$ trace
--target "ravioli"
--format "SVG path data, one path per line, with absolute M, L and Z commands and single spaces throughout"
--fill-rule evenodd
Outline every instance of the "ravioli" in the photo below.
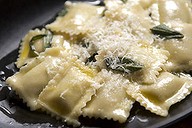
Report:
M 121 76 L 116 74 L 116 75 L 111 72 L 109 72 L 106 70 L 102 70 L 98 75 L 96 79 L 100 81 L 101 87 L 97 90 L 96 94 L 92 97 L 91 101 L 88 102 L 85 108 L 83 108 L 83 116 L 85 116 L 105 119 L 113 119 L 114 121 L 118 121 L 121 123 L 125 122 L 128 117 L 130 113 L 130 111 L 134 102 L 134 101 L 128 94 L 127 96 L 124 86 L 130 82 Z M 109 79 L 112 78 L 114 79 Z
M 151 85 L 145 85 L 131 84 L 127 86 L 127 93 L 130 95 L 143 106 L 148 110 L 158 115 L 165 116 L 169 115 L 168 114 L 169 107 L 174 104 L 181 101 L 183 99 L 188 95 L 190 94 L 192 85 L 191 77 L 189 76 L 182 75 L 178 76 L 172 74 L 168 72 L 162 72 L 159 76 L 156 83 Z
M 129 74 L 130 79 L 139 83 L 148 84 L 154 83 L 155 82 L 157 77 L 162 69 L 164 65 L 164 64 L 168 58 L 169 54 L 167 51 L 158 49 L 151 47 L 141 47 L 129 46 L 128 49 L 124 48 L 120 49 L 114 49 L 110 47 L 105 50 L 100 50 L 98 54 L 98 56 L 96 56 L 97 63 L 100 67 L 101 68 L 106 68 L 105 60 L 109 57 L 118 58 L 118 56 L 125 57 L 127 57 L 140 63 L 144 65 L 142 69 L 142 70 L 135 72 L 130 75 Z M 118 46 L 121 43 L 117 43 Z M 112 47 L 114 47 L 113 45 Z
M 192 37 L 191 35 L 192 29 L 192 25 L 190 24 L 182 24 L 178 23 L 180 24 L 171 25 L 175 28 L 178 29 L 180 29 L 180 33 L 181 31 L 184 35 L 185 36 L 184 39 L 180 40 L 176 40 L 174 39 L 165 41 L 162 43 L 158 45 L 160 45 L 170 53 L 170 57 L 166 65 L 166 69 L 170 71 L 176 72 L 181 71 L 189 71 L 192 67 L 191 63 L 192 61 L 191 55 L 191 51 L 190 49 L 192 48 L 191 41 Z
M 64 9 L 60 12 L 52 23 L 45 25 L 43 29 L 38 29 L 30 30 L 22 40 L 20 45 L 19 54 L 16 65 L 20 70 L 14 75 L 7 78 L 6 82 L 23 100 L 31 110 L 41 110 L 73 127 L 78 127 L 82 125 L 79 117 L 99 118 L 116 121 L 120 123 L 125 123 L 128 119 L 135 101 L 139 102 L 147 110 L 164 117 L 169 115 L 169 107 L 182 100 L 192 92 L 192 77 L 188 74 L 192 67 L 192 62 L 191 51 L 192 47 L 191 42 L 192 24 L 191 1 L 187 0 L 104 0 L 104 5 L 95 5 L 85 2 L 74 2 L 66 1 Z
M 16 64 L 19 69 L 21 67 L 28 62 L 33 58 L 34 58 L 34 57 L 31 52 L 30 47 L 30 42 L 33 37 L 39 35 L 45 34 L 45 29 L 39 30 L 40 29 L 36 29 L 34 30 L 30 30 L 27 35 L 23 38 L 20 45 L 21 45 L 20 47 L 19 54 Z M 42 49 L 42 46 L 41 45 L 37 45 L 38 49 Z
M 34 59 L 29 63 L 25 66 L 21 68 L 19 72 L 18 72 L 14 75 L 10 77 L 6 80 L 6 83 L 10 85 L 16 92 L 27 104 L 30 108 L 32 110 L 40 109 L 39 108 L 40 106 L 38 105 L 37 100 L 39 96 L 39 95 L 43 89 L 48 83 L 56 74 L 59 69 L 59 67 L 63 60 L 61 58 L 65 56 L 60 54 L 63 54 L 61 49 L 57 48 L 52 48 L 54 49 L 47 49 L 44 54 L 42 54 L 38 57 Z
M 49 29 L 56 32 L 69 33 L 67 34 L 74 35 L 85 34 L 89 31 L 90 31 L 91 26 L 93 26 L 98 20 L 102 13 L 104 9 L 103 7 L 95 6 L 85 3 L 67 3 L 70 5 L 67 5 L 67 14 L 63 16 L 59 17 L 57 17 L 56 21 L 46 26 Z M 87 11 L 88 10 L 90 11 Z
M 82 112 L 81 110 L 91 98 L 91 96 L 95 94 L 96 86 L 94 86 L 96 82 L 91 79 L 93 78 L 95 73 L 90 69 L 80 64 L 76 64 L 77 62 L 70 61 L 68 62 L 62 66 L 63 68 L 61 72 L 56 75 L 49 83 L 49 84 L 41 93 L 38 100 L 42 107 L 59 117 L 69 124 L 73 125 L 74 126 L 79 126 L 80 124 L 78 121 L 78 117 L 80 116 Z
M 192 16 L 190 8 L 189 9 L 190 3 L 187 2 L 187 0 L 186 1 L 180 0 L 158 0 L 158 4 L 160 17 L 160 22 L 162 23 L 166 23 L 171 21 L 175 21 L 180 22 L 180 21 L 186 23 L 191 23 L 192 21 Z

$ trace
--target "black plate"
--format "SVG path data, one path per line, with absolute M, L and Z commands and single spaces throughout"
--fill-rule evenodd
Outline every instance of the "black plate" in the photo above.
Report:
M 21 0 L 17 1 L 9 0 L 0 0 L 0 127 L 5 128 L 13 127 L 17 128 L 24 127 L 36 127 L 40 126 L 44 128 L 49 127 L 56 127 L 60 126 L 63 127 L 67 127 L 63 122 L 58 121 L 43 113 L 39 112 L 31 112 L 21 100 L 16 96 L 14 92 L 7 87 L 4 82 L 6 78 L 12 74 L 17 71 L 13 63 L 16 59 L 18 50 L 17 49 L 20 41 L 27 32 L 32 28 L 37 26 L 41 26 L 52 20 L 56 13 L 60 11 L 63 7 L 64 0 Z M 134 104 L 131 114 L 126 123 L 120 124 L 117 122 L 110 121 L 97 119 L 98 120 L 80 117 L 80 121 L 82 122 L 82 127 L 110 127 L 114 128 L 121 127 L 129 128 L 150 127 L 166 127 L 187 116 L 192 113 L 192 95 L 189 95 L 187 98 L 180 102 L 170 108 L 169 115 L 164 118 L 153 114 L 146 110 L 137 103 Z

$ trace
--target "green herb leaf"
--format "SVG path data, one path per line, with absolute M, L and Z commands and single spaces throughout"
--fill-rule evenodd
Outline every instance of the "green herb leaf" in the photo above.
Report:
M 58 16 L 62 17 L 66 15 L 68 12 L 67 8 L 66 7 L 58 13 Z
M 124 3 L 126 3 L 128 1 L 126 0 L 120 0 Z
M 141 70 L 143 67 L 143 65 L 139 63 L 134 61 L 131 59 L 124 57 L 113 58 L 111 57 L 107 57 L 105 60 L 105 61 L 107 68 L 117 71 L 124 73 L 128 73 L 126 74 L 132 73 L 136 71 Z
M 35 57 L 38 56 L 38 52 L 36 52 L 36 50 L 34 46 L 34 44 L 36 41 L 41 39 L 47 35 L 45 34 L 39 34 L 41 35 L 37 35 L 33 37 L 32 38 L 29 43 L 30 49 L 30 53 L 29 53 L 31 57 Z
M 105 15 L 106 10 L 107 12 L 107 8 L 105 8 L 102 13 L 101 16 L 104 17 Z
M 39 34 L 41 35 L 37 35 L 33 37 L 32 38 L 30 41 L 32 43 L 33 43 L 38 40 L 41 39 L 47 35 L 45 34 Z
M 35 35 L 37 36 L 32 37 L 32 38 L 29 43 L 30 49 L 30 54 L 29 52 L 30 56 L 35 57 L 36 55 L 37 57 L 39 53 L 37 52 L 35 46 L 33 45 L 37 42 L 35 41 L 42 40 L 44 48 L 43 51 L 47 48 L 51 47 L 51 41 L 53 37 L 52 32 L 48 30 L 46 30 L 45 34 Z
M 170 28 L 164 24 L 163 24 L 156 26 L 151 29 L 150 29 L 153 34 L 155 35 L 159 35 L 160 38 L 171 39 L 180 39 L 184 37 L 184 35 L 179 32 L 175 30 Z

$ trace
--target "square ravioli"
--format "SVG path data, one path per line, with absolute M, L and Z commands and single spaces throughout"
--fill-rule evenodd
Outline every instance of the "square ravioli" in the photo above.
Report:
M 91 101 L 88 102 L 85 108 L 83 108 L 83 116 L 93 117 L 98 118 L 105 119 L 105 118 L 109 120 L 112 119 L 115 121 L 119 121 L 121 123 L 125 122 L 127 119 L 130 113 L 130 111 L 134 102 L 134 101 L 130 96 L 126 94 L 126 90 L 124 88 L 125 85 L 129 83 L 129 81 L 121 76 L 122 75 L 114 74 L 106 70 L 102 70 L 97 76 L 99 78 L 95 78 L 98 80 L 99 79 L 101 86 L 97 91 L 95 95 L 92 97 Z
M 190 76 L 182 74 L 178 76 L 172 74 L 168 72 L 162 72 L 157 79 L 157 82 L 153 84 L 149 85 L 140 85 L 136 83 L 134 83 L 127 85 L 127 94 L 128 94 L 137 101 L 148 110 L 149 110 L 153 113 L 158 114 L 156 115 L 166 116 L 168 115 L 168 111 L 171 105 L 175 104 L 175 103 L 179 102 L 192 92 L 192 79 Z
M 6 83 L 13 88 L 16 92 L 27 104 L 30 108 L 32 110 L 40 109 L 38 104 L 37 101 L 39 95 L 43 89 L 48 83 L 56 74 L 58 72 L 56 72 L 59 68 L 64 58 L 66 59 L 67 58 L 65 54 L 64 56 L 64 52 L 66 54 L 62 49 L 58 48 L 50 48 L 52 49 L 47 49 L 46 51 L 36 58 L 35 58 L 29 63 L 20 69 L 21 70 L 14 75 L 10 77 L 6 80 Z
M 93 79 L 95 73 L 93 70 L 86 67 L 81 64 L 77 64 L 77 62 L 70 62 L 63 65 L 63 69 L 50 81 L 48 85 L 41 93 L 39 97 L 38 102 L 47 112 L 60 118 L 69 124 L 75 126 L 79 126 L 80 122 L 78 121 L 78 117 L 81 115 L 82 111 L 81 109 L 85 106 L 88 101 L 91 100 L 91 96 L 95 94 L 96 88 L 96 83 Z
M 51 30 L 55 32 L 67 33 L 71 35 L 85 34 L 91 30 L 91 26 L 94 26 L 94 23 L 98 23 L 96 22 L 99 21 L 100 16 L 101 16 L 104 9 L 104 7 L 99 6 L 95 6 L 85 3 L 72 3 L 68 1 L 65 6 L 66 14 L 63 16 L 58 16 L 56 20 L 52 23 L 47 25 L 46 27 Z M 88 10 L 90 11 L 87 11 Z

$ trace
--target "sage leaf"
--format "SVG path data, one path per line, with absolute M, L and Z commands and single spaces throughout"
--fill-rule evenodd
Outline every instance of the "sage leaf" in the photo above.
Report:
M 105 8 L 102 13 L 101 16 L 104 17 L 105 16 L 105 12 L 108 10 Z
M 32 38 L 30 41 L 30 43 L 33 43 L 38 40 L 41 39 L 47 35 L 45 34 L 39 34 L 41 35 L 37 35 L 33 37 Z
M 160 38 L 171 39 L 180 39 L 184 37 L 184 35 L 177 31 L 171 28 L 170 28 L 164 24 L 163 24 L 156 26 L 151 29 L 150 29 L 153 34 L 155 35 L 159 35 Z
M 47 35 L 45 34 L 39 34 L 41 35 L 37 35 L 33 37 L 32 38 L 29 43 L 30 49 L 29 54 L 31 57 L 35 57 L 38 56 L 38 51 L 37 53 L 34 45 L 34 44 L 36 41 L 41 39 Z
M 30 50 L 29 55 L 30 53 L 30 56 L 34 57 L 39 55 L 39 54 L 36 49 L 34 45 L 36 42 L 36 41 L 41 40 L 42 40 L 43 46 L 42 52 L 43 51 L 45 51 L 45 49 L 51 47 L 51 43 L 53 36 L 51 31 L 47 30 L 46 30 L 45 34 L 40 34 L 33 37 L 32 38 L 29 43 Z
M 144 65 L 134 61 L 132 59 L 125 57 L 118 57 L 116 58 L 108 57 L 105 59 L 105 63 L 107 67 L 108 68 L 112 70 L 118 71 L 122 73 L 128 73 L 126 74 L 132 73 L 136 71 L 141 70 L 144 66 Z
M 126 3 L 128 1 L 126 0 L 120 0 L 124 3 Z

